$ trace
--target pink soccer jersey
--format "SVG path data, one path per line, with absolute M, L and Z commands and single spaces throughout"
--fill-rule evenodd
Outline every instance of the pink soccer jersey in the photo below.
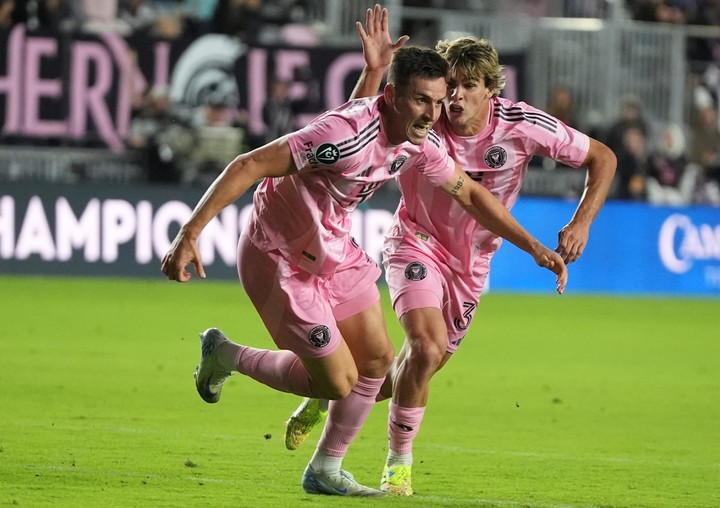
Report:
M 248 229 L 251 241 L 262 250 L 278 249 L 289 261 L 307 271 L 316 274 L 330 274 L 343 259 L 351 225 L 348 215 L 361 203 L 370 198 L 379 186 L 398 175 L 409 172 L 416 173 L 429 188 L 448 182 L 454 170 L 454 163 L 434 131 L 420 147 L 407 142 L 400 145 L 391 145 L 385 136 L 380 112 L 384 102 L 380 97 L 353 100 L 338 108 L 325 113 L 301 130 L 286 136 L 298 173 L 282 178 L 266 178 L 254 193 L 254 207 Z
M 514 205 L 532 157 L 536 155 L 549 157 L 573 167 L 578 167 L 583 163 L 589 148 L 588 136 L 566 125 L 557 119 L 523 102 L 515 103 L 503 98 L 495 98 L 490 103 L 489 123 L 478 135 L 463 137 L 454 134 L 447 118 L 444 114 L 434 127 L 447 147 L 451 156 L 470 176 L 488 189 L 509 209 Z M 499 247 L 502 239 L 482 227 L 447 194 L 431 186 L 411 172 L 404 172 L 397 179 L 404 194 L 395 216 L 395 227 L 391 231 L 407 236 L 412 236 L 441 261 L 459 273 L 479 276 L 488 270 L 489 259 Z

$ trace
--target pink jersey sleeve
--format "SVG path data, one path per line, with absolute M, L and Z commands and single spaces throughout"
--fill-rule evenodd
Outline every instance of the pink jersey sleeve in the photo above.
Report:
M 538 155 L 551 158 L 566 165 L 577 168 L 582 165 L 588 153 L 590 140 L 587 135 L 571 127 L 554 117 L 538 109 L 521 101 L 514 106 L 521 109 L 525 120 L 519 124 L 521 128 L 517 138 L 523 139 L 528 146 L 527 151 Z
M 426 158 L 425 165 L 419 168 L 428 180 L 435 186 L 440 186 L 448 182 L 454 173 L 456 163 L 449 154 L 445 146 L 440 140 L 439 136 L 432 130 L 424 144 Z
M 331 142 L 354 134 L 354 130 L 347 119 L 337 116 L 326 114 L 312 123 L 299 130 L 287 135 L 287 140 L 291 150 L 292 156 L 298 170 L 302 172 L 328 168 L 330 166 L 338 166 L 338 170 L 342 167 L 342 163 L 337 145 Z
M 430 131 L 428 137 L 421 147 L 405 142 L 406 152 L 418 155 L 413 158 L 413 163 L 409 164 L 403 164 L 397 172 L 390 172 L 399 178 L 401 175 L 412 172 L 414 177 L 420 175 L 434 187 L 438 187 L 449 181 L 454 172 L 455 166 L 455 162 L 448 152 L 444 144 L 442 144 L 438 135 L 434 131 Z

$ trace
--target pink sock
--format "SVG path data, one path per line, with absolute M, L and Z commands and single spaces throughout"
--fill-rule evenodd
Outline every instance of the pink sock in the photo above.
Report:
M 241 373 L 277 390 L 307 397 L 313 397 L 310 387 L 310 378 L 301 360 L 291 351 L 281 350 L 275 351 L 259 349 L 243 346 L 238 346 L 239 348 L 234 356 L 236 369 Z
M 389 446 L 390 450 L 399 455 L 411 453 L 413 441 L 418 432 L 425 411 L 425 407 L 411 408 L 400 407 L 391 401 L 389 404 L 389 415 L 388 419 L 389 437 Z
M 359 376 L 356 384 L 349 395 L 341 400 L 330 402 L 327 421 L 322 435 L 318 444 L 318 450 L 330 456 L 340 457 L 344 456 L 350 444 L 358 433 L 375 403 L 375 398 L 385 378 L 371 378 Z

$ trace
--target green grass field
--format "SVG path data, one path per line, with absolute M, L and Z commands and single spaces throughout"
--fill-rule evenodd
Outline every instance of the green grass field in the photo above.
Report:
M 317 435 L 296 452 L 286 451 L 282 443 L 283 423 L 300 398 L 279 393 L 239 375 L 229 380 L 218 405 L 206 405 L 195 393 L 192 374 L 199 352 L 197 333 L 210 326 L 218 326 L 235 340 L 261 347 L 273 347 L 241 288 L 236 283 L 197 281 L 182 285 L 171 282 L 1 277 L 0 506 L 210 507 L 354 506 L 455 507 L 720 507 L 720 300 L 612 298 L 576 296 L 488 294 L 482 301 L 473 328 L 457 355 L 433 381 L 430 405 L 415 447 L 414 485 L 418 494 L 412 498 L 351 499 L 310 496 L 301 492 L 300 476 L 313 451 Z M 344 462 L 361 482 L 376 486 L 386 456 L 386 401 L 375 408 Z M 388 305 L 387 314 L 390 331 L 398 344 L 403 335 Z

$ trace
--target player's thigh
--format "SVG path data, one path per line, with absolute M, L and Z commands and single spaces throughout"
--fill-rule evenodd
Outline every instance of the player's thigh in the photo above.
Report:
M 289 263 L 276 251 L 265 252 L 257 249 L 244 234 L 240 241 L 239 254 L 240 252 L 239 273 L 241 282 L 246 293 L 252 302 L 276 345 L 281 349 L 290 350 L 303 359 L 319 358 L 331 355 L 343 341 L 333 313 L 333 307 L 325 288 L 325 280 L 317 276 L 298 269 Z
M 384 315 L 380 302 L 377 301 L 369 307 L 357 313 L 338 322 L 338 326 L 361 374 L 370 377 L 384 377 L 391 366 L 394 356 L 394 348 L 388 334 Z

